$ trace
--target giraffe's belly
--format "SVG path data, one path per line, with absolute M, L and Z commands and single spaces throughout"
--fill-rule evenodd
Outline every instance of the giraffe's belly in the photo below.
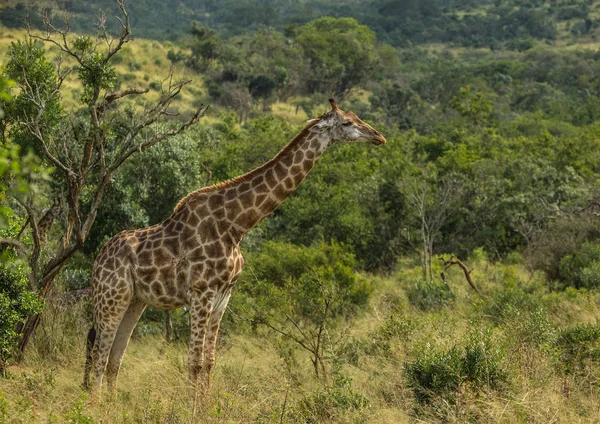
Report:
M 161 310 L 170 310 L 188 304 L 188 285 L 185 276 L 186 271 L 181 269 L 175 264 L 170 264 L 159 269 L 155 267 L 143 268 L 138 268 L 135 290 L 136 297 L 148 305 Z

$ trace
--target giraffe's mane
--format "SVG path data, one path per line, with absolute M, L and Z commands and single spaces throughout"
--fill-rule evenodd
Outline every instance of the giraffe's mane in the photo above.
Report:
M 282 149 L 271 159 L 264 164 L 246 173 L 218 183 L 198 189 L 190 193 L 180 200 L 175 207 L 173 213 L 175 213 L 181 209 L 186 203 L 198 194 L 213 192 L 230 187 L 235 184 L 241 183 L 250 180 L 258 174 L 274 164 L 284 155 L 291 150 L 300 140 L 304 139 L 312 127 L 320 121 L 323 116 L 313 119 L 303 128 L 299 134 Z

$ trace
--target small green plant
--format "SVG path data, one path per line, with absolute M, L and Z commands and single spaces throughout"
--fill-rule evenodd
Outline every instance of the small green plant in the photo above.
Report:
M 84 410 L 84 397 L 80 397 L 77 401 L 75 405 L 64 415 L 64 422 L 71 424 L 93 424 L 94 420 L 92 416 L 85 415 Z
M 351 386 L 352 379 L 342 373 L 343 360 L 337 359 L 333 362 L 332 373 L 332 385 L 325 387 L 307 395 L 300 403 L 297 413 L 303 422 L 310 423 L 315 423 L 328 422 L 340 420 L 340 415 L 349 411 L 361 411 L 369 406 L 368 399 L 362 394 L 353 390 Z
M 428 311 L 437 310 L 453 302 L 455 298 L 455 296 L 448 286 L 448 285 L 442 282 L 434 280 L 429 280 L 419 279 L 411 282 L 407 290 L 407 295 L 410 303 L 423 311 Z

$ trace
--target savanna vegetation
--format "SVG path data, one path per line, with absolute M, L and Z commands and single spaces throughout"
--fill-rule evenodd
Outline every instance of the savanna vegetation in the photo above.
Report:
M 102 244 L 121 230 L 148 226 L 168 218 L 179 198 L 199 187 L 231 178 L 266 162 L 302 128 L 305 121 L 326 111 L 328 96 L 381 131 L 388 139 L 386 146 L 333 145 L 304 183 L 275 213 L 252 230 L 241 243 L 247 264 L 237 283 L 221 328 L 213 387 L 201 413 L 205 422 L 600 422 L 600 230 L 598 181 L 600 177 L 600 2 L 593 0 L 352 1 L 182 1 L 174 4 L 151 0 L 127 3 L 128 19 L 113 1 L 66 1 L 69 20 L 53 1 L 29 3 L 10 0 L 0 6 L 0 371 L 0 422 L 188 422 L 192 419 L 186 384 L 189 315 L 185 307 L 169 314 L 148 309 L 137 326 L 125 357 L 116 398 L 90 398 L 81 387 L 87 330 L 92 319 L 88 291 L 91 265 Z

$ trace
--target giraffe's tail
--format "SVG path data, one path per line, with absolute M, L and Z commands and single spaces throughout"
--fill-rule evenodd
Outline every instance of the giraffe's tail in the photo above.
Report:
M 93 348 L 95 343 L 96 335 L 96 331 L 93 325 L 88 333 L 87 337 L 86 348 L 86 360 L 85 364 L 84 375 L 83 388 L 89 391 L 90 387 L 89 375 L 92 367 L 93 357 Z

